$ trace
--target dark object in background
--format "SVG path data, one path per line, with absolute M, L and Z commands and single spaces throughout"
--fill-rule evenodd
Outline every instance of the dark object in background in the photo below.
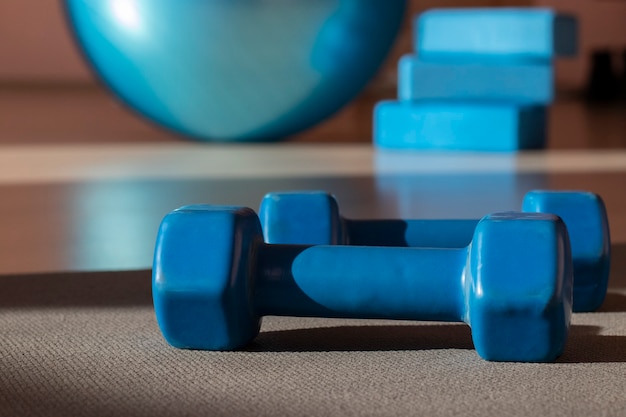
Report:
M 624 49 L 621 53 L 621 65 L 620 76 L 618 81 L 620 85 L 620 97 L 624 100 L 626 100 L 626 49 Z
M 620 83 L 613 65 L 613 58 L 612 51 L 608 50 L 597 50 L 592 52 L 591 59 L 591 70 L 588 79 L 586 89 L 586 98 L 593 101 L 611 101 L 617 99 L 620 93 Z

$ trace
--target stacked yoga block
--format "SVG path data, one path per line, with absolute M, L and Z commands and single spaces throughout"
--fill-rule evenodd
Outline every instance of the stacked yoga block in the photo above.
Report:
M 379 102 L 374 111 L 373 142 L 378 148 L 435 150 L 508 151 L 543 148 L 546 142 L 547 122 L 547 108 L 554 98 L 554 57 L 575 55 L 577 48 L 577 23 L 575 18 L 542 8 L 483 8 L 479 9 L 437 9 L 428 11 L 416 17 L 414 34 L 415 52 L 400 59 L 398 67 L 398 100 Z

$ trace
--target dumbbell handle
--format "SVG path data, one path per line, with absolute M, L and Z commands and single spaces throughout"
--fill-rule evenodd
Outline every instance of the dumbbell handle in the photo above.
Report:
M 454 249 L 395 248 L 377 247 L 275 245 L 261 244 L 258 248 L 253 288 L 257 315 L 269 315 L 314 317 L 359 318 L 449 321 L 462 321 L 465 315 L 465 269 L 468 256 L 468 248 Z
M 344 236 L 341 243 L 359 246 L 430 247 L 453 248 L 461 248 L 467 246 L 471 241 L 479 219 L 438 220 L 360 220 L 342 219 L 342 227 Z

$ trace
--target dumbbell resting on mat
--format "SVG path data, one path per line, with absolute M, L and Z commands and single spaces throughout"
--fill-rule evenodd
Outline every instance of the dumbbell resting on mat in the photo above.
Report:
M 333 196 L 323 191 L 268 193 L 261 203 L 259 214 L 266 243 L 279 244 L 345 244 L 363 246 L 396 246 L 453 248 L 466 246 L 470 243 L 478 220 L 352 220 L 343 218 Z M 570 236 L 574 268 L 574 298 L 573 311 L 578 312 L 595 311 L 604 301 L 609 277 L 610 243 L 608 221 L 603 201 L 598 195 L 588 192 L 535 190 L 526 194 L 522 206 L 523 212 L 539 212 L 556 214 L 565 222 Z
M 483 359 L 499 361 L 552 361 L 562 352 L 568 334 L 571 311 L 572 283 L 571 255 L 566 227 L 559 217 L 547 214 L 531 213 L 505 213 L 486 216 L 476 226 L 473 243 L 466 248 L 447 249 L 338 246 L 272 245 L 263 242 L 260 222 L 253 210 L 241 207 L 187 206 L 169 213 L 162 221 L 157 238 L 153 269 L 153 298 L 157 321 L 166 340 L 175 347 L 216 350 L 228 350 L 243 347 L 258 334 L 262 315 L 455 321 L 463 321 L 471 326 L 474 346 Z

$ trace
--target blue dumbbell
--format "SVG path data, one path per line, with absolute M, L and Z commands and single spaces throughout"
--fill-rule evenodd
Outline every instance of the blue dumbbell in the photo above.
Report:
M 187 206 L 168 214 L 162 221 L 157 238 L 153 269 L 153 298 L 157 321 L 166 340 L 174 347 L 215 350 L 228 350 L 243 347 L 259 333 L 262 315 L 272 315 L 419 320 L 463 321 L 471 326 L 475 348 L 483 359 L 498 361 L 552 361 L 562 352 L 568 333 L 571 314 L 572 286 L 572 265 L 567 228 L 558 216 L 538 213 L 504 213 L 485 216 L 476 227 L 472 244 L 464 248 L 452 249 L 335 246 L 275 245 L 263 243 L 260 221 L 252 209 L 239 207 Z
M 468 245 L 479 220 L 351 220 L 343 218 L 340 214 L 336 200 L 330 194 L 320 191 L 268 193 L 262 201 L 259 213 L 266 242 L 276 244 L 344 244 L 366 246 L 453 247 L 462 247 Z M 604 300 L 608 284 L 610 257 L 610 240 L 608 222 L 604 203 L 598 195 L 587 192 L 563 191 L 543 191 L 537 190 L 526 193 L 521 211 L 551 213 L 561 216 L 567 226 L 571 240 L 574 268 L 574 312 L 596 311 Z

